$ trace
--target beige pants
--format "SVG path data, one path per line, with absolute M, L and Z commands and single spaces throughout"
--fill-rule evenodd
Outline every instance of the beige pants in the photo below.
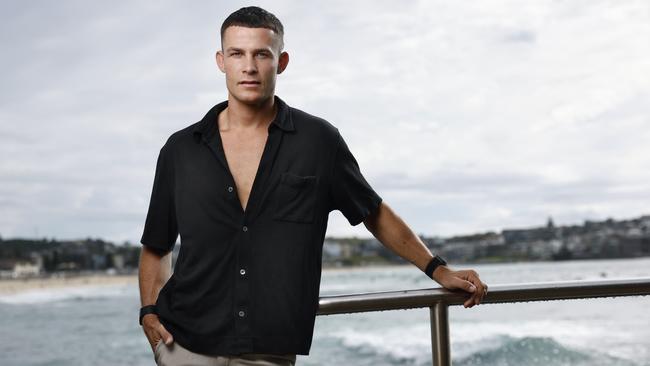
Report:
M 181 346 L 177 342 L 173 342 L 170 346 L 165 345 L 161 338 L 155 346 L 154 355 L 157 366 L 259 366 L 294 366 L 296 361 L 296 354 L 287 354 L 281 355 L 277 354 L 263 354 L 259 353 L 253 354 L 244 354 L 237 356 L 213 356 L 195 353 Z

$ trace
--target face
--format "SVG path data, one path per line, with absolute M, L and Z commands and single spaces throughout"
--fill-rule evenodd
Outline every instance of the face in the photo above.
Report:
M 225 73 L 227 88 L 229 92 L 229 99 L 233 98 L 242 103 L 249 105 L 260 105 L 273 97 L 277 75 L 284 71 L 288 63 L 288 53 L 279 51 L 281 39 L 273 30 L 262 28 L 252 28 L 237 26 L 232 26 L 225 29 L 222 41 L 222 50 L 217 51 L 216 58 L 219 69 Z

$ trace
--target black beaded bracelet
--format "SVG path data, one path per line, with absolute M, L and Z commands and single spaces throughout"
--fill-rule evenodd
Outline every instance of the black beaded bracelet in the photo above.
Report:
M 142 321 L 144 316 L 148 314 L 158 314 L 156 305 L 148 305 L 144 306 L 140 309 L 139 323 L 142 327 Z
M 438 255 L 435 255 L 431 260 L 426 267 L 424 271 L 432 280 L 433 278 L 433 273 L 438 266 L 442 265 L 446 265 L 447 263 L 443 258 Z

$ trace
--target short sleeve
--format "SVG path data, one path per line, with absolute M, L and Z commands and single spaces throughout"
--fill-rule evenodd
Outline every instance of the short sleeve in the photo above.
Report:
M 351 225 L 355 226 L 362 222 L 365 218 L 379 206 L 382 199 L 372 188 L 361 173 L 360 168 L 357 162 L 341 135 L 337 132 L 338 142 L 331 178 L 330 193 L 331 204 L 330 211 L 335 210 L 339 210 L 344 215 Z
M 141 243 L 161 254 L 167 253 L 172 250 L 176 241 L 178 234 L 178 228 L 175 209 L 173 193 L 173 166 L 171 162 L 167 145 L 161 148 L 158 156 L 152 192 Z

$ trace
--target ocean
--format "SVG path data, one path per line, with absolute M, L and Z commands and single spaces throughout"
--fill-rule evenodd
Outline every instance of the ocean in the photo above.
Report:
M 650 296 L 503 304 L 484 304 L 466 309 L 460 305 L 449 308 L 452 361 L 454 366 L 487 365 L 503 366 L 520 365 L 650 366 Z M 45 290 L 0 296 L 0 365 L 58 366 L 83 365 L 155 365 L 152 352 L 138 323 L 139 297 L 137 284 L 130 284 Z M 317 316 L 312 347 L 308 356 L 298 355 L 296 365 L 333 365 L 431 365 L 430 325 L 428 308 L 404 310 Z M 650 258 L 634 259 L 463 265 L 450 265 L 455 269 L 472 268 L 478 271 L 484 281 L 490 285 L 576 280 L 617 279 L 650 277 Z M 321 296 L 340 294 L 439 287 L 413 265 L 324 270 L 321 284 Z

